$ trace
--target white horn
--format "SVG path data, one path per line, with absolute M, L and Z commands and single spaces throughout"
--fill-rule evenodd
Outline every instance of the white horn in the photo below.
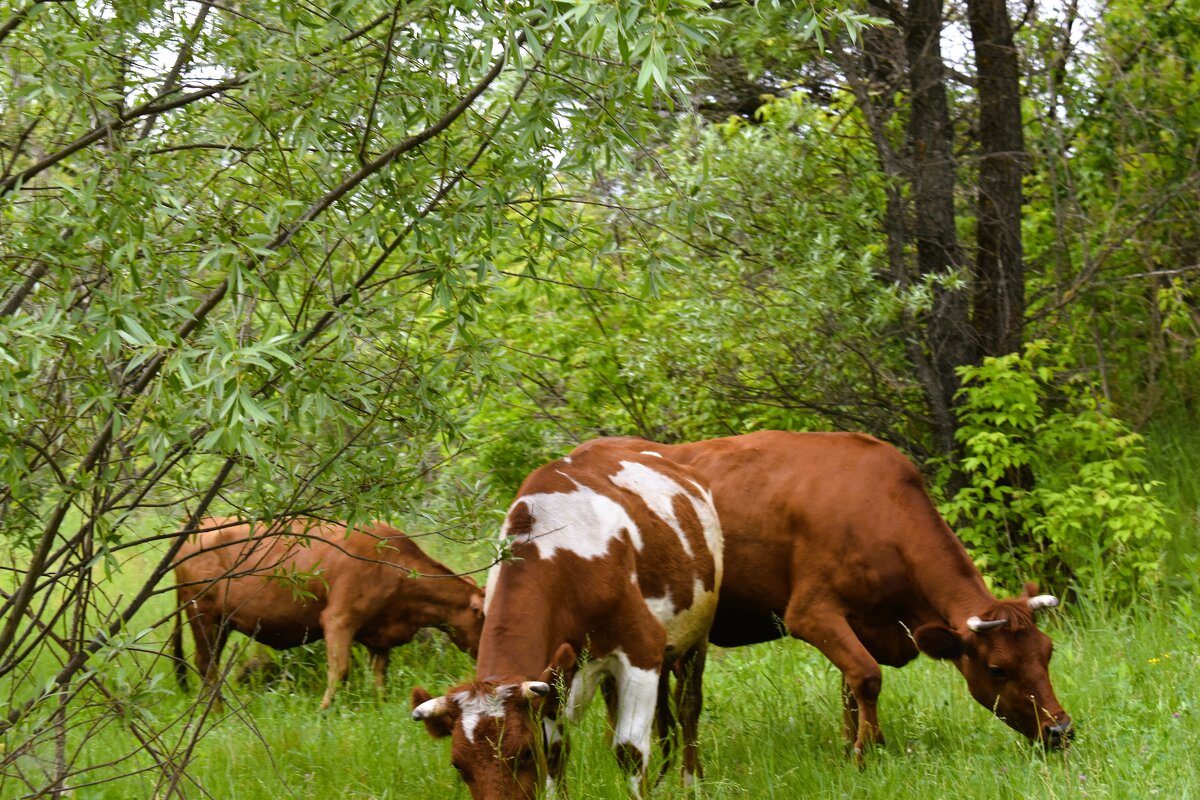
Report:
M 417 706 L 412 712 L 411 716 L 414 721 L 421 721 L 438 717 L 443 716 L 450 712 L 453 704 L 444 696 L 440 696 L 426 701 Z
M 972 616 L 967 621 L 967 626 L 971 631 L 976 632 L 984 631 L 1002 626 L 1006 624 L 1007 620 L 1003 619 L 985 621 L 976 616 Z
M 529 699 L 535 696 L 544 697 L 549 694 L 551 686 L 548 683 L 539 681 L 525 681 L 520 686 L 520 690 L 523 697 Z
M 1059 606 L 1059 601 L 1055 596 L 1049 595 L 1037 595 L 1039 596 L 1030 597 L 1027 602 L 1030 610 L 1034 612 L 1047 608 L 1053 608 Z

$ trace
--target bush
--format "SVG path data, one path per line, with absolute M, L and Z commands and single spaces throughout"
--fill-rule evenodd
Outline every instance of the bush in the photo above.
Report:
M 1133 595 L 1159 576 L 1162 546 L 1169 537 L 1165 521 L 1168 509 L 1153 493 L 1160 482 L 1147 479 L 1142 437 L 1113 415 L 1093 385 L 1068 370 L 1064 357 L 1042 340 L 1027 345 L 1023 353 L 985 359 L 981 365 L 960 368 L 962 380 L 959 437 L 964 456 L 955 467 L 962 486 L 942 508 L 944 515 L 968 546 L 976 562 L 989 577 L 1013 585 L 1032 575 L 1052 587 L 1064 588 L 1073 581 L 1077 590 L 1119 598 Z

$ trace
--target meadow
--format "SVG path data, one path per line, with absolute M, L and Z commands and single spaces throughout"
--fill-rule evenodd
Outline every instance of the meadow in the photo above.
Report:
M 1129 604 L 1105 602 L 1083 587 L 1061 607 L 1041 614 L 1041 625 L 1057 644 L 1050 671 L 1060 701 L 1077 723 L 1077 736 L 1068 751 L 1046 753 L 1009 729 L 972 699 L 954 667 L 922 657 L 901 670 L 886 668 L 879 715 L 888 741 L 860 769 L 848 758 L 840 730 L 837 671 L 812 647 L 789 639 L 737 649 L 712 648 L 706 674 L 700 749 L 706 776 L 686 789 L 673 765 L 651 792 L 655 798 L 1014 798 L 1200 798 L 1200 706 L 1193 687 L 1200 672 L 1200 611 L 1196 576 L 1200 550 L 1200 453 L 1190 429 L 1162 427 L 1148 431 L 1150 471 L 1171 508 L 1173 533 L 1160 586 Z M 165 657 L 174 595 L 165 588 L 95 660 L 124 713 L 73 717 L 64 740 L 79 768 L 59 797 L 103 799 L 169 797 L 155 759 L 187 763 L 177 787 L 184 797 L 253 800 L 273 798 L 464 798 L 469 796 L 449 764 L 448 740 L 434 741 L 409 716 L 408 694 L 415 685 L 437 692 L 472 676 L 472 661 L 439 633 L 430 633 L 393 652 L 387 696 L 376 696 L 364 652 L 356 651 L 351 677 L 328 711 L 317 710 L 324 681 L 324 644 L 274 655 L 274 674 L 229 681 L 222 706 L 196 701 L 196 679 L 182 692 Z M 597 698 L 582 725 L 573 729 L 567 788 L 573 798 L 625 798 L 625 779 L 606 746 L 603 704 Z M 0 798 L 24 797 L 20 775 L 37 776 L 62 757 L 51 738 L 11 761 L 0 784 Z M 96 571 L 110 598 L 129 592 L 149 569 L 154 551 L 126 560 L 117 572 Z M 235 634 L 223 660 L 231 675 L 259 646 Z M 467 551 L 435 536 L 422 545 L 454 566 Z M 49 676 L 55 664 L 42 664 L 15 679 L 32 686 Z M 0 736 L 9 754 L 26 732 L 19 727 Z M 10 698 L 23 694 L 10 676 L 0 688 Z M 997 587 L 997 594 L 1015 593 L 1020 587 Z
M 860 771 L 847 757 L 840 732 L 836 671 L 813 648 L 793 640 L 713 652 L 709 662 L 700 742 L 706 777 L 687 790 L 673 768 L 651 793 L 657 798 L 888 798 L 972 797 L 985 798 L 1192 798 L 1200 796 L 1200 707 L 1194 695 L 1195 676 L 1200 673 L 1200 615 L 1189 599 L 1162 596 L 1120 610 L 1076 605 L 1045 615 L 1043 626 L 1057 644 L 1051 671 L 1060 700 L 1078 723 L 1078 735 L 1068 752 L 1042 753 L 971 700 L 956 669 L 923 657 L 903 669 L 886 669 L 880 716 L 888 741 Z M 466 798 L 468 794 L 449 765 L 448 742 L 430 740 L 422 726 L 410 720 L 407 694 L 414 684 L 440 690 L 470 675 L 471 662 L 438 633 L 394 652 L 388 698 L 375 697 L 364 658 L 330 711 L 317 711 L 323 677 L 323 647 L 290 652 L 279 660 L 284 674 L 269 681 L 248 680 L 229 687 L 225 709 L 210 716 L 211 728 L 198 740 L 183 788 L 186 796 L 222 798 Z M 597 700 L 581 728 L 574 729 L 568 781 L 571 798 L 626 798 L 623 777 L 604 742 L 603 704 Z M 149 773 L 74 791 L 76 798 L 153 797 L 157 777 Z M 164 720 L 183 711 L 189 698 L 164 681 L 149 712 Z M 84 745 L 101 751 L 119 731 L 112 728 Z

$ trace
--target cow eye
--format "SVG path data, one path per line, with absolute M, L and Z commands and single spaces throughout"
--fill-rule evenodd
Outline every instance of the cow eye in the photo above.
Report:
M 987 669 L 990 675 L 998 679 L 1007 679 L 1007 674 L 1003 668 L 993 665 L 988 665 Z

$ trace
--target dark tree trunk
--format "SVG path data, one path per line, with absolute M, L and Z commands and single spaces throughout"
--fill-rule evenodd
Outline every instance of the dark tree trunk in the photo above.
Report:
M 1025 308 L 1023 248 L 1021 235 L 1022 177 L 1026 163 L 1022 126 L 1018 55 L 1013 42 L 1013 33 L 1004 0 L 968 0 L 967 7 L 975 54 L 978 101 L 979 170 L 977 204 L 977 251 L 973 295 L 973 323 L 981 356 L 997 356 L 1021 349 Z
M 945 71 L 940 44 L 943 21 L 943 0 L 910 0 L 904 33 L 911 100 L 908 130 L 913 198 L 912 234 L 916 244 L 918 275 L 934 279 L 934 304 L 925 326 L 925 338 L 936 385 L 926 387 L 933 410 L 944 409 L 941 419 L 934 419 L 937 446 L 946 455 L 954 451 L 954 395 L 960 386 L 955 368 L 973 362 L 976 350 L 970 323 L 968 298 L 963 290 L 947 288 L 940 279 L 964 267 L 956 232 L 954 198 L 956 172 L 953 157 L 953 136 L 945 83 Z

